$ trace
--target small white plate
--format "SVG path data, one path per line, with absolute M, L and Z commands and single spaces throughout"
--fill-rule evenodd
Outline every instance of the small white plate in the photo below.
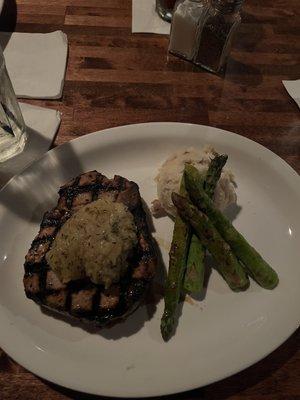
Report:
M 39 376 L 69 388 L 106 396 L 133 397 L 158 396 L 187 390 L 202 386 L 229 376 L 260 360 L 284 342 L 299 327 L 300 281 L 299 257 L 299 231 L 300 179 L 296 172 L 277 156 L 257 143 L 232 133 L 205 126 L 173 123 L 150 123 L 110 129 L 83 137 L 54 149 L 10 181 L 0 194 L 0 346 L 16 361 Z M 25 297 L 22 284 L 24 256 L 38 228 L 43 212 L 56 203 L 58 187 L 72 177 L 84 171 L 95 169 L 109 176 L 117 173 L 135 181 L 139 184 L 142 196 L 148 205 L 156 196 L 154 177 L 160 164 L 176 149 L 188 146 L 200 147 L 208 143 L 214 145 L 218 151 L 229 154 L 228 166 L 234 172 L 238 186 L 238 202 L 242 209 L 234 223 L 237 227 L 274 267 L 280 276 L 279 286 L 273 291 L 264 290 L 252 282 L 249 290 L 243 293 L 233 293 L 215 271 L 211 275 L 205 299 L 200 302 L 184 303 L 176 334 L 167 344 L 161 339 L 159 326 L 163 308 L 163 300 L 153 308 L 141 307 L 124 322 L 99 332 L 89 332 L 44 314 L 37 305 Z M 172 232 L 172 223 L 168 218 L 154 220 L 156 238 L 160 246 L 164 261 L 168 264 L 168 249 Z

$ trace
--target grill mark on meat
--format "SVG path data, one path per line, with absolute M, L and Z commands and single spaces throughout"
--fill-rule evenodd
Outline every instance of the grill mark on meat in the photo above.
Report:
M 126 188 L 118 194 L 117 201 L 121 202 L 125 205 L 127 206 L 130 211 L 134 209 L 138 206 L 139 198 L 140 200 L 139 191 L 137 185 L 133 185 L 131 186 Z
M 92 192 L 84 192 L 80 193 L 75 196 L 74 196 L 72 204 L 73 208 L 82 206 L 87 204 L 91 202 L 92 200 L 93 195 Z
M 133 271 L 132 277 L 135 279 L 151 279 L 155 271 L 155 267 L 154 263 L 147 259 L 148 260 L 142 261 L 138 264 L 138 265 Z
M 38 294 L 40 290 L 40 278 L 38 274 L 36 273 L 35 273 L 31 275 L 25 275 L 23 279 L 24 286 L 27 294 L 34 295 Z
M 93 309 L 93 299 L 97 292 L 97 288 L 90 288 L 86 289 L 80 290 L 79 291 L 72 294 L 71 297 L 71 313 L 76 315 L 77 314 L 81 314 L 92 313 Z
M 120 287 L 117 285 L 115 285 L 110 288 L 102 292 L 101 291 L 99 306 L 100 308 L 108 310 L 116 308 L 119 303 L 120 293 Z
M 45 213 L 41 224 L 41 227 L 55 227 L 59 226 L 62 217 L 62 213 L 60 209 L 54 208 L 54 209 Z
M 60 291 L 53 293 L 50 294 L 45 297 L 46 305 L 51 308 L 55 310 L 61 311 L 66 309 L 66 305 L 67 297 L 68 293 L 67 290 L 60 290 Z
M 53 291 L 61 290 L 66 288 L 66 285 L 61 282 L 56 274 L 52 270 L 48 270 L 46 273 L 46 289 L 49 290 L 55 290 Z
M 54 226 L 46 226 L 41 228 L 39 233 L 36 239 L 45 239 L 54 236 L 55 230 L 56 232 L 56 227 Z
M 44 242 L 38 243 L 36 244 L 34 241 L 34 246 L 30 249 L 26 256 L 26 262 L 31 263 L 39 263 L 41 262 L 50 246 L 50 242 L 48 241 Z
M 67 198 L 65 195 L 62 195 L 60 198 L 57 206 L 59 210 L 63 211 L 67 211 L 68 210 L 68 206 L 69 206 L 67 202 L 68 199 Z
M 93 322 L 98 325 L 105 325 L 113 320 L 125 316 L 136 308 L 155 272 L 156 260 L 152 238 L 147 223 L 138 187 L 135 183 L 116 175 L 113 179 L 109 179 L 96 171 L 90 171 L 72 179 L 60 188 L 57 206 L 44 214 L 39 233 L 32 243 L 31 247 L 26 257 L 24 266 L 25 270 L 24 283 L 25 291 L 27 296 L 43 306 L 67 315 L 72 315 L 81 319 Z M 138 244 L 129 261 L 130 267 L 126 275 L 121 281 L 119 286 L 115 285 L 106 290 L 101 285 L 95 285 L 88 280 L 73 281 L 66 285 L 62 283 L 56 275 L 49 267 L 45 259 L 45 255 L 60 228 L 78 208 L 101 197 L 105 193 L 109 192 L 115 201 L 119 201 L 126 205 L 133 214 L 138 234 Z
M 98 176 L 99 174 L 95 171 L 91 171 L 86 173 L 85 173 L 80 176 L 79 182 L 79 186 L 84 186 L 93 184 L 97 182 Z

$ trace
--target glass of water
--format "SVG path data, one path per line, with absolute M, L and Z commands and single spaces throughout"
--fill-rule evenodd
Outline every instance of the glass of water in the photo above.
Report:
M 3 162 L 23 151 L 26 141 L 26 129 L 23 117 L 21 113 L 20 108 L 9 77 L 7 71 L 2 51 L 0 47 L 0 162 Z

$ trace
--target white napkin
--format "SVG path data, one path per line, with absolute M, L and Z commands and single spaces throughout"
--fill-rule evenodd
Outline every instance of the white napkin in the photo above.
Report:
M 68 47 L 67 36 L 61 31 L 44 34 L 32 33 L 12 33 L 0 32 L 0 44 L 3 49 L 7 67 L 15 92 L 18 97 L 29 98 L 56 99 L 60 98 L 62 94 L 67 58 Z
M 290 96 L 292 97 L 297 104 L 300 109 L 300 79 L 292 81 L 286 81 L 288 80 L 282 81 L 282 82 Z
M 20 103 L 20 107 L 27 127 L 27 142 L 22 153 L 0 164 L 0 187 L 4 185 L 11 177 L 20 172 L 28 165 L 40 157 L 46 152 L 47 152 L 54 139 L 60 123 L 60 113 L 55 110 L 29 105 L 30 104 Z
M 166 34 L 170 34 L 170 23 L 163 20 L 159 17 L 155 10 L 156 4 L 156 0 L 132 0 L 132 33 L 147 33 Z

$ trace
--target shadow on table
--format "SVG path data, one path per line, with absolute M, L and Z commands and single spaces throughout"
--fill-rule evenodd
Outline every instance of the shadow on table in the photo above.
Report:
M 16 175 L 0 194 L 0 205 L 2 205 L 8 210 L 27 221 L 40 223 L 41 217 L 46 210 L 52 208 L 57 200 L 57 192 L 59 187 L 73 177 L 83 172 L 82 166 L 80 161 L 74 152 L 71 143 L 64 143 L 55 153 L 51 152 L 44 156 L 36 163 L 31 164 L 32 160 L 36 157 L 36 148 L 42 154 L 46 153 L 49 147 L 49 143 L 36 131 L 29 128 L 28 133 L 28 140 L 24 152 L 17 156 L 0 165 L 0 187 L 5 183 L 16 173 L 23 171 L 20 175 Z M 28 166 L 24 171 L 26 165 Z
M 218 382 L 202 388 L 174 395 L 159 397 L 153 397 L 149 399 L 156 400 L 160 399 L 169 400 L 225 400 L 246 390 L 249 389 L 270 377 L 279 369 L 288 362 L 291 357 L 296 353 L 299 347 L 300 329 L 298 329 L 288 340 L 272 353 L 263 360 L 235 375 Z M 43 380 L 51 389 L 56 391 L 70 399 L 77 400 L 109 400 L 113 398 L 109 397 L 97 396 L 74 391 Z M 276 390 L 274 386 L 274 391 Z
M 226 66 L 226 70 L 224 72 L 224 78 L 229 81 L 238 84 L 249 87 L 256 87 L 261 84 L 263 80 L 263 76 L 260 70 L 252 65 L 246 64 L 234 59 L 235 58 L 230 58 Z
M 0 14 L 0 32 L 14 32 L 15 30 L 16 25 L 17 21 L 17 5 L 15 0 L 4 0 L 4 3 L 2 11 Z M 10 37 L 9 34 L 2 43 L 2 49 L 4 50 L 8 41 Z
M 256 47 L 260 44 L 264 37 L 264 26 L 255 16 L 244 11 L 242 11 L 242 23 L 238 30 L 238 31 L 233 40 L 233 51 L 230 56 L 227 64 L 223 73 L 223 77 L 230 82 L 249 87 L 257 87 L 263 82 L 263 75 L 261 71 L 261 65 L 258 66 L 250 62 L 245 63 L 242 59 L 238 60 L 235 59 L 235 51 L 248 54 L 253 53 L 253 59 L 259 57 L 259 53 L 254 54 Z M 253 26 L 253 29 L 249 28 Z

